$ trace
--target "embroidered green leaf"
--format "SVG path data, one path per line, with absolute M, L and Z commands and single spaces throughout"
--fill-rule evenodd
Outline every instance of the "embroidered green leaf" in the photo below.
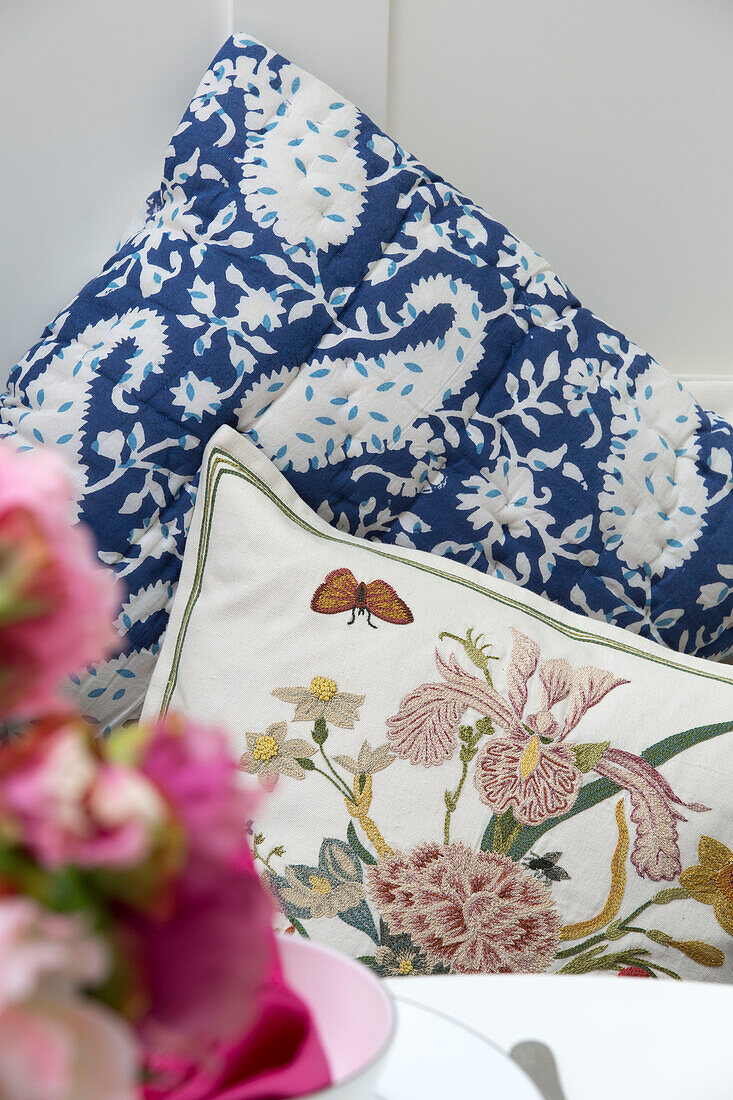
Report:
M 310 938 L 308 933 L 302 924 L 296 918 L 292 917 L 288 917 L 292 925 L 298 934 L 302 937 L 306 939 Z
M 370 865 L 375 865 L 376 860 L 362 844 L 359 840 L 352 822 L 349 822 L 347 829 L 347 839 L 350 845 L 363 864 Z
M 599 761 L 610 745 L 610 741 L 604 741 L 606 742 L 578 744 L 571 746 L 575 755 L 577 767 L 584 774 L 592 770 Z
M 296 758 L 296 762 L 305 770 L 308 771 L 316 770 L 316 766 L 310 759 L 306 758 Z
M 482 717 L 476 721 L 476 729 L 480 736 L 490 736 L 495 732 L 493 724 L 490 718 Z
M 599 779 L 583 785 L 574 806 L 565 814 L 548 820 L 535 827 L 525 826 L 514 840 L 508 855 L 515 861 L 520 861 L 545 833 L 557 825 L 617 794 L 621 788 L 607 779 Z M 694 728 L 668 737 L 654 744 L 640 754 L 642 758 L 657 767 L 684 751 L 714 738 L 733 731 L 733 720 Z M 494 831 L 494 817 L 487 825 L 481 844 L 482 850 L 492 850 Z
M 689 898 L 689 893 L 685 890 L 684 886 L 670 886 L 669 890 L 660 890 L 658 894 L 655 894 L 649 903 L 651 905 L 666 905 L 671 901 L 680 901 L 684 898 Z
M 648 929 L 645 934 L 648 938 L 654 942 L 666 946 L 670 943 L 672 938 L 666 933 L 657 929 Z
M 326 719 L 320 718 L 316 720 L 312 733 L 312 738 L 317 745 L 322 746 L 328 738 L 328 732 L 325 720 Z

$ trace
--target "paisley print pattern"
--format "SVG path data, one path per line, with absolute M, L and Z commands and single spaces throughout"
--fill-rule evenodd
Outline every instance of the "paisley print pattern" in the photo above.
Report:
M 0 407 L 0 431 L 25 448 L 47 443 L 63 451 L 73 471 L 78 513 L 96 532 L 100 556 L 120 574 L 129 592 L 117 625 L 124 642 L 121 656 L 79 679 L 82 710 L 106 724 L 138 713 L 175 589 L 204 447 L 218 426 L 230 424 L 259 444 L 308 503 L 342 531 L 446 555 L 682 650 L 719 658 L 733 651 L 733 585 L 729 583 L 733 429 L 704 411 L 643 351 L 586 310 L 538 255 L 403 150 L 332 90 L 245 35 L 229 39 L 205 75 L 168 149 L 161 186 L 149 199 L 145 219 L 14 369 Z

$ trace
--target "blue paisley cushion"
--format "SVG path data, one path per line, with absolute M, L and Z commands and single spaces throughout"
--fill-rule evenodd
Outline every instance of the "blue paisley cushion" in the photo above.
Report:
M 245 781 L 266 788 L 252 831 L 256 858 L 283 911 L 282 927 L 356 955 L 381 974 L 503 972 L 624 973 L 733 981 L 733 669 L 683 655 L 563 608 L 495 577 L 407 548 L 380 545 L 335 530 L 297 498 L 289 483 L 251 442 L 224 426 L 210 443 L 171 620 L 145 705 L 147 718 L 168 710 L 226 728 Z
M 356 107 L 258 42 L 238 35 L 227 42 L 205 75 L 169 147 L 160 188 L 148 200 L 146 218 L 15 368 L 0 404 L 0 430 L 25 448 L 47 443 L 64 453 L 73 471 L 80 517 L 94 528 L 101 557 L 125 580 L 128 596 L 117 623 L 125 646 L 118 658 L 79 677 L 77 690 L 84 712 L 106 724 L 138 713 L 176 586 L 204 446 L 220 424 L 229 424 L 259 444 L 309 505 L 340 530 L 453 558 L 684 651 L 719 657 L 733 651 L 733 570 L 731 544 L 733 429 L 699 408 L 690 396 L 639 348 L 586 310 L 538 255 L 379 131 Z

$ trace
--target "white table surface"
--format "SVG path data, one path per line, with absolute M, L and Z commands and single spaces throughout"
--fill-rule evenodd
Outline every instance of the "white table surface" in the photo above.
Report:
M 611 977 L 501 975 L 497 976 L 442 976 L 389 980 L 388 985 L 397 998 L 408 1000 L 439 1011 L 473 1028 L 507 1052 L 521 1040 L 536 1039 L 544 1042 L 553 1050 L 567 1100 L 733 1100 L 733 985 Z

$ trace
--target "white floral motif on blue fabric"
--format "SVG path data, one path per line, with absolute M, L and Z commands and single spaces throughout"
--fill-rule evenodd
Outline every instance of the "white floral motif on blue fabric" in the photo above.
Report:
M 733 652 L 733 428 L 705 411 L 643 351 L 585 310 L 541 257 L 396 145 L 351 104 L 256 41 L 240 35 L 228 41 L 207 72 L 169 147 L 160 188 L 148 201 L 146 218 L 15 368 L 0 404 L 0 432 L 26 448 L 48 443 L 64 453 L 71 467 L 79 514 L 96 533 L 100 557 L 120 574 L 129 591 L 117 624 L 125 646 L 120 656 L 78 678 L 83 711 L 106 725 L 138 713 L 174 593 L 204 445 L 224 422 L 250 435 L 281 468 L 299 494 L 331 523 L 354 533 L 448 555 L 674 647 L 716 658 Z

